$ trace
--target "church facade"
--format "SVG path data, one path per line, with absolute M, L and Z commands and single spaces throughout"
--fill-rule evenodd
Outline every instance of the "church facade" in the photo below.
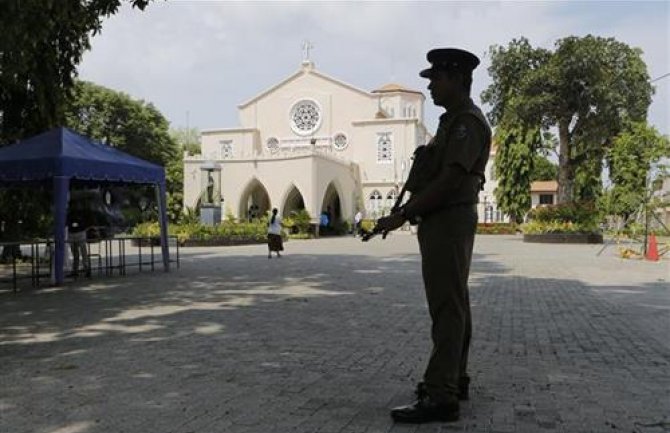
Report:
M 425 96 L 420 92 L 391 83 L 369 93 L 316 70 L 312 61 L 304 60 L 298 71 L 279 83 L 238 106 L 240 127 L 201 131 L 201 155 L 184 155 L 184 207 L 196 208 L 211 201 L 215 185 L 216 207 L 220 195 L 221 214 L 242 220 L 261 215 L 276 207 L 283 217 L 305 208 L 315 224 L 322 212 L 328 212 L 333 220 L 352 221 L 354 214 L 360 210 L 366 218 L 377 218 L 388 212 L 407 178 L 414 149 L 431 138 L 423 123 Z M 481 203 L 480 220 L 492 204 L 489 194 L 486 204 Z

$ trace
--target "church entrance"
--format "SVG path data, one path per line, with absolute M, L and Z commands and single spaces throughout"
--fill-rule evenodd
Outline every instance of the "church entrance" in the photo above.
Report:
M 340 197 L 332 181 L 328 186 L 324 195 L 324 199 L 322 205 L 320 220 L 320 231 L 323 233 L 334 231 L 342 224 L 342 214 Z
M 271 207 L 270 199 L 266 189 L 257 179 L 253 179 L 243 193 L 240 202 L 240 207 L 239 212 L 240 220 L 244 220 L 249 221 L 260 218 L 267 215 Z
M 302 195 L 298 189 L 294 185 L 287 195 L 284 205 L 281 211 L 283 217 L 290 217 L 294 213 L 305 209 L 304 200 Z

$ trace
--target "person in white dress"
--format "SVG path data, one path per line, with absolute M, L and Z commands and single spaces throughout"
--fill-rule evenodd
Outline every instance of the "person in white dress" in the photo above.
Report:
M 272 211 L 272 215 L 268 224 L 268 233 L 267 237 L 268 241 L 268 259 L 272 259 L 272 251 L 276 252 L 277 257 L 281 257 L 280 251 L 284 251 L 283 245 L 283 241 L 281 236 L 282 224 L 282 220 L 278 213 L 278 209 L 274 208 Z

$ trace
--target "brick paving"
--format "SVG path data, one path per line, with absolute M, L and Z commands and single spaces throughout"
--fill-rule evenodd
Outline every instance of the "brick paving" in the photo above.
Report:
M 0 433 L 210 433 L 268 433 L 272 432 L 375 433 L 474 432 L 657 433 L 670 431 L 670 264 L 619 260 L 610 248 L 598 257 L 600 246 L 523 244 L 517 236 L 482 236 L 477 238 L 470 286 L 475 330 L 471 359 L 471 400 L 463 405 L 461 421 L 414 426 L 394 425 L 387 414 L 390 407 L 411 401 L 413 384 L 421 377 L 429 347 L 429 325 L 420 277 L 418 249 L 414 235 L 399 234 L 365 244 L 351 238 L 288 242 L 286 258 L 267 260 L 265 246 L 183 249 L 182 270 L 168 274 L 156 273 L 94 280 L 57 289 L 28 290 L 17 294 L 0 293 Z

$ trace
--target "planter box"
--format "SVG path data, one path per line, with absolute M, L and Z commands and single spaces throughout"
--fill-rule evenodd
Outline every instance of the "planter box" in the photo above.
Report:
M 576 233 L 546 233 L 542 234 L 523 234 L 523 242 L 536 243 L 551 243 L 574 244 L 603 244 L 603 238 L 602 234 Z

